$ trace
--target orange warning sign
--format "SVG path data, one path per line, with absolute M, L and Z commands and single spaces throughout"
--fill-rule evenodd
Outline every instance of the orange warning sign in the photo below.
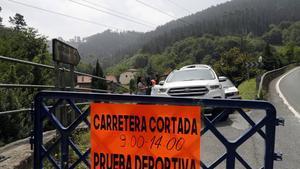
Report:
M 110 168 L 115 169 L 169 169 L 200 169 L 200 139 L 201 121 L 200 114 L 201 108 L 198 106 L 180 106 L 158 105 L 123 104 L 92 103 L 91 108 L 91 169 L 106 169 Z

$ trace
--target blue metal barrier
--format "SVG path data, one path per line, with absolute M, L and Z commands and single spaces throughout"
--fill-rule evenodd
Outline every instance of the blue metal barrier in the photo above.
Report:
M 59 169 L 72 169 L 82 162 L 90 169 L 90 163 L 87 159 L 90 153 L 90 149 L 82 153 L 80 151 L 69 137 L 74 129 L 83 122 L 90 126 L 88 119 L 89 113 L 89 108 L 84 113 L 78 108 L 74 102 L 74 100 L 88 100 L 92 102 L 103 102 L 134 103 L 157 104 L 182 105 L 198 105 L 204 107 L 222 108 L 224 111 L 212 120 L 208 118 L 203 114 L 202 117 L 205 127 L 201 131 L 201 135 L 204 135 L 207 131 L 211 131 L 218 140 L 226 147 L 226 151 L 221 157 L 217 159 L 209 166 L 208 166 L 201 161 L 201 167 L 204 169 L 216 168 L 220 163 L 226 160 L 226 169 L 235 169 L 235 160 L 237 160 L 247 169 L 251 168 L 248 164 L 237 152 L 237 148 L 247 141 L 252 136 L 257 132 L 265 141 L 265 149 L 264 164 L 261 168 L 268 169 L 273 169 L 274 161 L 278 156 L 274 153 L 275 137 L 275 128 L 280 122 L 280 120 L 276 118 L 276 111 L 273 105 L 267 102 L 261 101 L 224 100 L 184 98 L 168 97 L 135 96 L 129 95 L 102 94 L 73 92 L 63 92 L 45 91 L 37 94 L 35 98 L 34 121 L 34 169 L 42 169 L 44 159 L 48 158 L 54 168 Z M 252 126 L 239 137 L 235 140 L 228 140 L 218 130 L 215 126 L 216 122 L 222 119 L 228 113 L 233 111 L 231 110 L 235 110 Z M 68 126 L 66 127 L 57 119 L 53 113 L 55 110 L 64 101 L 66 101 L 78 115 L 77 119 Z M 59 133 L 60 138 L 46 149 L 46 147 L 43 143 L 43 122 L 47 118 Z M 265 110 L 266 116 L 256 123 L 244 112 L 244 108 L 253 109 Z M 58 163 L 50 154 L 60 142 L 60 160 Z M 69 150 L 70 148 L 76 153 L 79 158 L 78 160 L 71 164 L 69 160 Z M 56 100 L 54 104 L 50 109 L 46 102 L 48 99 Z M 264 132 L 261 127 L 266 127 Z

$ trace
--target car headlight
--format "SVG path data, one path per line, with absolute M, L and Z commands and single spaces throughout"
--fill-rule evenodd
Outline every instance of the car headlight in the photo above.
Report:
M 237 95 L 235 96 L 239 95 L 239 91 L 235 92 L 234 91 L 234 95 Z
M 221 85 L 211 85 L 210 87 L 212 90 L 217 89 L 221 89 Z
M 160 93 L 164 93 L 168 90 L 165 88 L 161 88 L 157 91 Z

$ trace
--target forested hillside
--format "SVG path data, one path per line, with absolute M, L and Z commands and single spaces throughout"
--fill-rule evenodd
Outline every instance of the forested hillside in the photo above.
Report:
M 142 34 L 141 33 L 126 31 L 128 32 L 113 32 L 107 29 L 107 31 L 88 37 L 84 38 L 82 43 L 78 43 L 78 48 L 80 52 L 83 57 L 83 61 L 89 63 L 93 63 L 97 58 L 101 62 L 103 66 L 110 65 L 114 63 L 119 61 L 125 57 L 125 55 L 131 55 L 135 52 L 140 48 L 142 44 L 140 40 Z M 73 43 L 75 42 L 70 42 Z
M 140 49 L 144 52 L 153 54 L 163 52 L 166 47 L 170 46 L 177 41 L 193 36 L 194 37 L 200 37 L 204 34 L 211 34 L 215 36 L 234 35 L 246 35 L 251 34 L 255 36 L 260 36 L 269 30 L 269 26 L 272 24 L 278 24 L 284 21 L 298 21 L 300 18 L 300 0 L 232 0 L 232 1 L 209 8 L 205 10 L 158 27 L 156 30 L 145 33 L 126 32 L 120 33 L 116 33 L 108 31 L 85 38 L 84 42 L 79 45 L 80 52 L 84 56 L 86 61 L 91 62 L 98 58 L 101 60 L 103 66 L 107 67 L 112 65 L 124 58 L 132 56 L 132 54 Z
M 153 76 L 156 74 L 162 75 L 166 74 L 174 69 L 179 68 L 185 65 L 190 64 L 200 63 L 212 65 L 219 75 L 225 75 L 234 81 L 237 85 L 247 78 L 248 72 L 250 77 L 253 77 L 266 70 L 270 70 L 295 62 L 300 61 L 300 22 L 290 22 L 284 21 L 277 25 L 270 25 L 266 32 L 265 32 L 260 36 L 256 36 L 251 33 L 243 36 L 237 35 L 228 35 L 224 36 L 208 34 L 198 37 L 192 36 L 176 42 L 161 52 L 153 54 L 149 52 L 140 51 L 132 57 L 124 60 L 117 65 L 112 67 L 107 70 L 109 74 L 113 74 L 117 76 L 122 72 L 130 68 L 138 68 L 143 76 Z M 249 69 L 245 67 L 245 62 L 257 62 L 261 55 L 263 59 L 264 67 Z

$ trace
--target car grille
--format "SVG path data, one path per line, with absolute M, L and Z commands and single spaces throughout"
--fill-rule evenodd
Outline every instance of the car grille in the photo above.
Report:
M 196 87 L 189 87 L 173 88 L 169 89 L 168 94 L 168 95 L 173 96 L 202 96 L 208 93 L 208 91 L 209 91 L 207 87 L 203 86 L 198 86 Z

